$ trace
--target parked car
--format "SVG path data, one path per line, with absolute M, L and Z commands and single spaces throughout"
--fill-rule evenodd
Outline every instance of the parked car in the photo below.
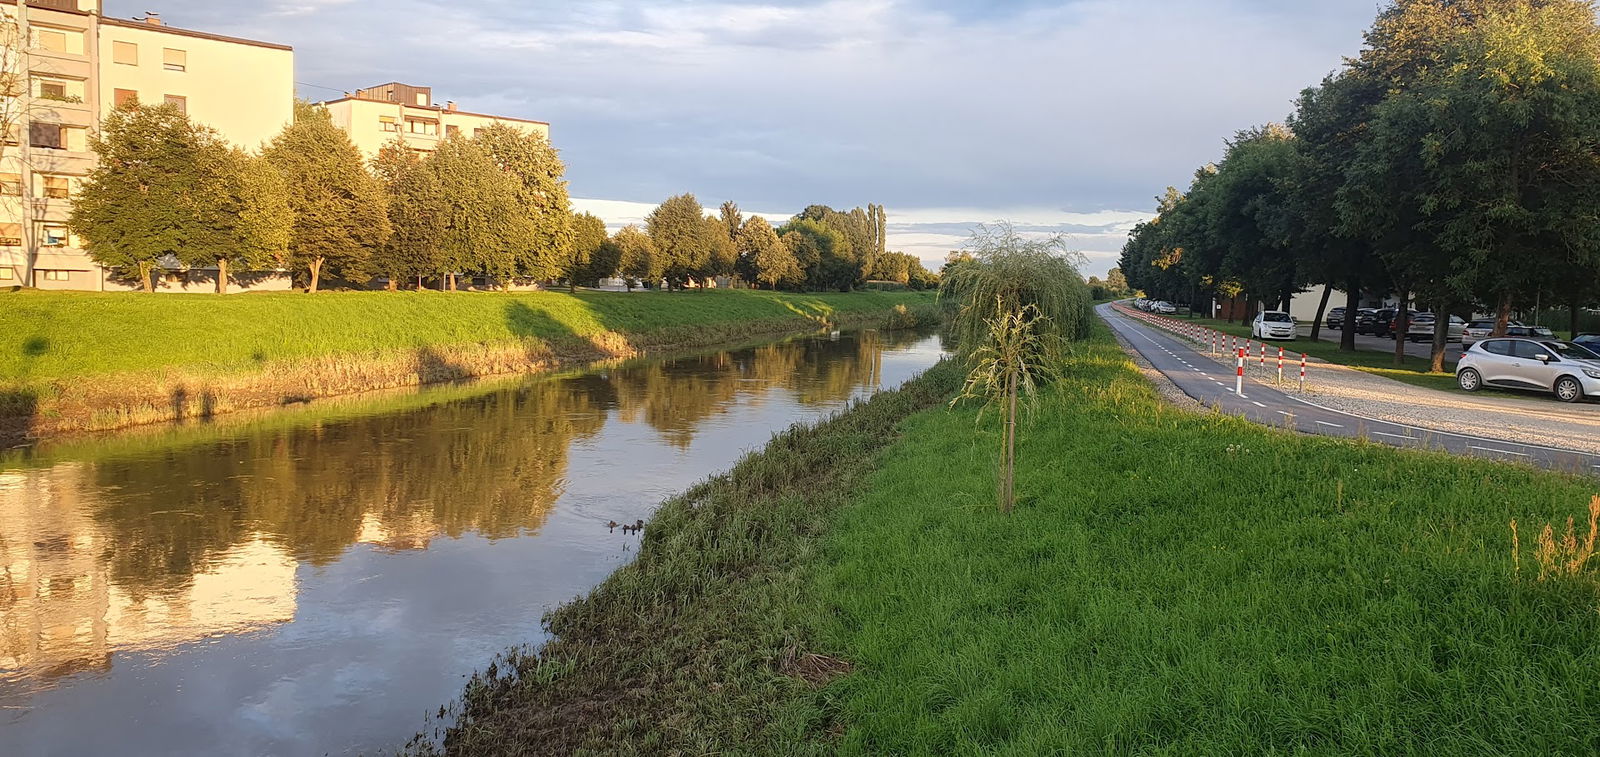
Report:
M 1590 333 L 1580 333 L 1572 341 L 1577 344 L 1593 349 L 1600 346 L 1600 334 Z
M 1518 324 L 1508 327 L 1506 336 L 1517 337 L 1525 337 L 1539 339 L 1554 339 L 1555 336 L 1552 330 L 1546 327 L 1538 326 L 1526 326 Z
M 1385 308 L 1374 311 L 1370 320 L 1366 322 L 1366 329 L 1361 328 L 1363 321 L 1358 319 L 1357 334 L 1368 334 L 1378 337 L 1389 336 L 1398 312 L 1395 308 Z
M 1152 312 L 1165 315 L 1176 314 L 1177 308 L 1169 302 L 1163 301 L 1156 301 L 1152 307 Z
M 1297 325 L 1292 316 L 1285 312 L 1279 311 L 1263 311 L 1257 315 L 1252 324 L 1252 337 L 1261 340 L 1276 339 L 1295 339 L 1297 332 Z
M 1433 340 L 1436 321 L 1436 314 L 1423 312 L 1412 314 L 1406 336 L 1408 342 L 1424 342 Z M 1450 315 L 1447 330 L 1447 342 L 1462 342 L 1466 322 L 1458 316 Z
M 1463 330 L 1463 344 L 1470 344 L 1490 336 L 1496 324 L 1495 320 L 1475 320 L 1468 323 Z M 1511 326 L 1520 326 L 1521 324 L 1512 321 Z
M 1466 391 L 1476 391 L 1486 386 L 1550 392 L 1563 402 L 1577 402 L 1587 396 L 1600 394 L 1600 356 L 1582 346 L 1556 340 L 1540 340 L 1525 338 L 1493 338 L 1478 341 L 1466 350 L 1457 365 L 1456 374 L 1459 386 Z
M 1145 298 L 1140 298 L 1135 300 L 1134 305 L 1137 309 L 1143 311 L 1148 309 L 1149 300 Z
M 1327 312 L 1325 320 L 1326 328 L 1338 330 L 1343 328 L 1344 316 L 1346 312 L 1346 307 L 1337 307 Z

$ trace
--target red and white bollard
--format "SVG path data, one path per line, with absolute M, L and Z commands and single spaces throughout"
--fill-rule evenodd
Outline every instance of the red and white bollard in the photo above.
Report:
M 1240 349 L 1237 353 L 1236 380 L 1236 395 L 1240 397 L 1244 397 L 1243 393 L 1244 371 L 1244 366 L 1248 348 Z
M 1267 346 L 1264 341 L 1260 346 L 1258 365 L 1264 369 L 1267 350 Z
M 1300 391 L 1304 391 L 1305 380 L 1306 376 L 1306 355 L 1302 353 L 1300 365 Z
M 1285 352 L 1284 348 L 1280 346 L 1278 353 L 1278 375 L 1277 379 L 1280 386 L 1283 384 L 1283 373 Z

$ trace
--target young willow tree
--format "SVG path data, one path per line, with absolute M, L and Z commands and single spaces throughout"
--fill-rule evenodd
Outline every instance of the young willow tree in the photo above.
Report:
M 1015 453 L 1019 414 L 1036 403 L 1038 387 L 1053 378 L 1067 342 L 1087 334 L 1092 317 L 1090 293 L 1077 268 L 1082 257 L 1068 251 L 1064 237 L 1026 239 L 1006 225 L 980 227 L 967 246 L 974 260 L 951 268 L 942 282 L 942 296 L 952 297 L 959 305 L 952 325 L 958 353 L 969 363 L 969 373 L 962 391 L 951 406 L 966 400 L 983 400 L 985 409 L 997 408 L 1001 424 L 1001 447 L 997 477 L 998 508 L 1010 513 L 1015 501 Z
M 327 110 L 304 102 L 296 102 L 294 121 L 264 149 L 263 157 L 284 176 L 296 222 L 290 233 L 288 261 L 290 269 L 306 280 L 306 291 L 314 294 L 325 271 L 359 283 L 373 276 L 372 252 L 386 240 L 391 231 L 385 192 L 378 180 L 364 168 L 362 156 L 345 131 L 334 125 Z

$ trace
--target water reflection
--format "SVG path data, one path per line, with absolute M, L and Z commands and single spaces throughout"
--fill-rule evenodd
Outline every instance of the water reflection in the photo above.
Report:
M 138 753 L 376 749 L 402 739 L 420 722 L 421 709 L 446 700 L 465 674 L 503 645 L 531 640 L 542 610 L 591 586 L 624 559 L 629 542 L 599 524 L 632 521 L 668 494 L 727 464 L 789 422 L 811 418 L 876 387 L 897 384 L 937 359 L 937 341 L 921 334 L 865 332 L 835 340 L 815 338 L 669 361 L 642 362 L 575 377 L 537 380 L 427 407 L 283 429 L 249 430 L 209 442 L 0 470 L 0 707 L 0 743 L 14 735 L 39 752 L 73 753 L 115 745 L 126 754 L 127 736 L 105 742 L 70 725 L 81 718 L 127 717 L 137 732 Z M 193 676 L 213 678 L 230 693 L 213 702 L 195 700 Z M 197 731 L 165 720 L 206 710 L 220 725 Z M 416 654 L 439 658 L 421 671 L 411 670 Z M 319 682 L 313 672 L 336 661 Z

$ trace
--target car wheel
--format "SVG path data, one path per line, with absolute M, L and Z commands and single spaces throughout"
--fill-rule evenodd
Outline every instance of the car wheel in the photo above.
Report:
M 1557 380 L 1554 389 L 1555 397 L 1564 402 L 1576 402 L 1584 398 L 1582 387 L 1578 380 L 1570 376 L 1565 376 Z
M 1469 392 L 1475 392 L 1482 388 L 1482 382 L 1481 377 L 1475 369 L 1468 368 L 1460 371 L 1457 376 L 1458 380 L 1458 384 L 1462 390 Z

